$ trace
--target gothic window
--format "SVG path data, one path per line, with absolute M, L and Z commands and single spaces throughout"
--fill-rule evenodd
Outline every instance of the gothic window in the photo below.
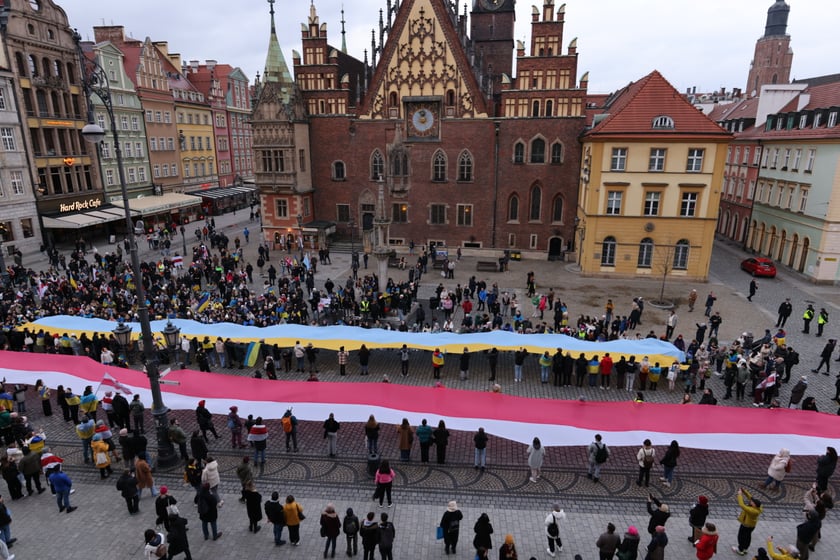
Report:
M 332 169 L 333 167 L 333 180 L 346 180 L 346 171 L 344 162 L 340 161 L 335 161 L 337 162 L 333 162 Z
M 384 158 L 379 150 L 374 150 L 374 151 L 371 157 L 370 171 L 371 171 L 370 177 L 374 180 L 378 180 L 384 176 Z
M 519 197 L 515 194 L 510 197 L 508 207 L 508 221 L 519 221 Z
M 520 164 L 524 163 L 524 159 L 525 147 L 522 142 L 517 142 L 514 146 L 514 164 Z
M 556 142 L 551 145 L 551 164 L 558 165 L 562 163 L 562 145 L 560 142 Z
M 553 101 L 551 100 L 547 100 L 545 106 L 545 116 L 549 117 L 554 115 L 553 114 Z
M 553 201 L 552 206 L 552 222 L 563 222 L 563 210 L 564 202 L 562 196 L 557 195 Z
M 535 138 L 531 143 L 530 163 L 535 164 L 540 164 L 545 162 L 545 141 L 540 138 Z
M 446 181 L 447 169 L 447 164 L 446 157 L 443 151 L 439 150 L 433 155 L 432 174 L 432 180 L 436 182 L 442 182 Z
M 540 113 L 540 103 L 538 100 L 534 100 L 532 106 L 532 117 L 539 117 Z
M 530 209 L 529 216 L 529 221 L 539 221 L 541 213 L 541 188 L 538 186 L 534 186 L 531 191 Z
M 455 95 L 454 90 L 451 89 L 446 91 L 446 105 L 449 106 L 454 106 L 455 104 Z
M 473 163 L 471 155 L 466 150 L 460 154 L 458 164 L 458 181 L 473 181 Z
M 392 176 L 397 177 L 403 177 L 408 175 L 408 154 L 402 150 L 397 150 L 392 155 L 391 163 L 392 171 Z

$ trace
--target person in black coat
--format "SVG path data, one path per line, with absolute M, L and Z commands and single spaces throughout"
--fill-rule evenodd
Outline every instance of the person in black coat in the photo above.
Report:
M 658 499 L 651 495 L 649 495 L 647 502 L 647 510 L 651 517 L 650 518 L 648 528 L 648 533 L 654 536 L 657 526 L 664 526 L 670 516 L 668 505 L 660 502 Z
M 207 437 L 207 431 L 211 432 L 215 437 L 216 439 L 220 439 L 213 424 L 213 420 L 212 415 L 205 406 L 206 402 L 204 399 L 199 402 L 195 412 L 198 425 L 204 438 L 205 442 L 209 441 Z
M 360 527 L 360 533 L 363 549 L 363 560 L 374 560 L 375 550 L 379 540 L 379 525 L 375 520 L 375 516 L 374 512 L 369 512 Z
M 205 540 L 210 539 L 210 533 L 209 529 L 212 529 L 212 535 L 214 541 L 222 536 L 222 532 L 217 531 L 218 507 L 218 501 L 215 496 L 211 493 L 209 483 L 204 483 L 199 494 L 197 504 L 199 517 L 202 523 L 202 530 Z
M 168 532 L 171 528 L 169 521 L 170 517 L 167 508 L 171 505 L 176 505 L 177 501 L 173 496 L 169 495 L 167 486 L 162 485 L 159 490 L 159 494 L 155 501 L 156 520 L 155 524 L 163 524 L 165 528 Z
M 456 554 L 456 549 L 459 538 L 460 523 L 463 518 L 463 515 L 458 508 L 456 501 L 453 500 L 448 503 L 446 512 L 444 512 L 439 525 L 443 531 L 445 548 L 445 553 L 450 555 L 450 549 L 452 554 Z
M 261 528 L 259 522 L 263 518 L 261 506 L 262 504 L 262 497 L 255 489 L 253 481 L 248 483 L 243 491 L 243 495 L 245 499 L 246 506 L 246 510 L 249 520 L 249 532 L 258 533 Z
M 127 505 L 128 511 L 131 515 L 139 513 L 139 499 L 137 483 L 136 479 L 131 471 L 126 468 L 116 484 L 117 491 L 119 490 Z
M 701 531 L 705 524 L 709 513 L 708 500 L 706 496 L 700 495 L 698 499 L 692 506 L 689 512 L 689 524 L 693 529 L 692 535 L 688 537 L 688 541 L 692 543 L 692 544 L 701 537 Z
M 199 430 L 195 430 L 192 434 L 190 442 L 191 451 L 193 457 L 205 462 L 208 455 L 208 450 L 207 445 L 203 437 L 200 435 Z
M 476 522 L 474 528 L 475 536 L 473 541 L 473 545 L 477 550 L 482 548 L 486 550 L 492 549 L 492 541 L 491 536 L 494 532 L 488 514 L 483 512 Z
M 838 457 L 835 448 L 828 446 L 825 454 L 820 456 L 817 461 L 817 467 L 816 480 L 817 490 L 820 494 L 826 491 L 829 479 L 836 467 Z
M 185 556 L 185 560 L 192 560 L 187 534 L 187 526 L 188 520 L 175 514 L 169 516 L 169 524 L 170 528 L 167 537 L 169 559 L 182 552 Z
M 444 464 L 446 457 L 446 448 L 448 444 L 448 440 L 450 433 L 446 428 L 444 420 L 440 420 L 438 427 L 434 430 L 433 435 L 436 448 L 436 460 L 438 464 Z

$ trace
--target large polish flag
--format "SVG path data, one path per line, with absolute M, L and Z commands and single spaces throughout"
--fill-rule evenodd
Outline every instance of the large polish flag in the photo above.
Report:
M 647 437 L 656 445 L 666 445 L 676 438 L 682 447 L 775 454 L 781 446 L 796 454 L 821 454 L 840 438 L 840 416 L 801 410 L 624 402 L 607 402 L 524 398 L 500 393 L 470 391 L 441 387 L 421 387 L 378 382 L 316 382 L 276 381 L 178 369 L 166 376 L 167 382 L 176 381 L 178 385 L 165 384 L 161 387 L 166 407 L 178 410 L 194 410 L 199 400 L 204 400 L 211 413 L 224 414 L 234 405 L 245 413 L 278 420 L 289 407 L 299 420 L 323 422 L 331 412 L 341 422 L 364 422 L 373 413 L 380 422 L 398 424 L 406 417 L 413 426 L 425 417 L 433 426 L 442 418 L 450 429 L 472 431 L 481 426 L 490 434 L 527 444 L 536 436 L 547 446 L 570 446 L 587 445 L 597 431 L 612 446 L 636 446 Z M 140 396 L 147 407 L 152 405 L 148 378 L 140 371 L 105 366 L 85 357 L 9 352 L 0 352 L 0 374 L 10 383 L 34 384 L 40 378 L 52 389 L 60 384 L 79 392 L 87 385 L 97 386 L 102 380 L 103 371 Z

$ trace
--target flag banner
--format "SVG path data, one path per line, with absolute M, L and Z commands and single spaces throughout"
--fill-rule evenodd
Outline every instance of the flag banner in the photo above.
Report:
M 133 393 L 133 391 L 113 377 L 113 376 L 106 372 L 103 377 L 100 385 L 104 385 L 113 387 L 124 394 L 128 395 Z
M 196 311 L 200 313 L 204 312 L 211 303 L 211 298 L 208 292 L 203 293 L 196 306 Z
M 254 367 L 256 364 L 259 357 L 261 345 L 259 342 L 251 342 L 248 346 L 244 365 L 248 367 Z

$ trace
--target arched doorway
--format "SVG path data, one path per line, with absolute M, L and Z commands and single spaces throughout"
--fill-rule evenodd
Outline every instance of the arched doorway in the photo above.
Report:
M 548 256 L 548 260 L 551 261 L 563 260 L 563 242 L 562 238 L 558 237 L 552 237 L 549 239 Z
M 786 240 L 787 234 L 786 230 L 782 230 L 780 240 L 780 244 L 777 259 L 780 263 L 784 261 L 784 257 L 786 245 Z
M 803 239 L 802 247 L 798 269 L 799 273 L 804 273 L 808 255 L 809 246 L 810 242 L 807 237 Z
M 742 243 L 744 243 L 746 239 L 749 227 L 748 228 L 749 221 L 747 217 L 744 217 L 742 221 L 741 230 L 738 240 Z
M 789 267 L 793 268 L 794 266 L 797 251 L 799 243 L 799 237 L 797 233 L 794 233 L 792 240 L 788 261 L 787 263 Z
M 749 237 L 750 237 L 749 246 L 750 249 L 755 249 L 758 233 L 757 221 L 752 221 L 750 228 L 750 232 Z
M 776 246 L 777 236 L 776 231 L 777 231 L 775 226 L 771 226 L 769 233 L 768 244 L 766 254 L 768 257 L 772 259 L 775 252 Z
M 721 222 L 718 229 L 719 233 L 726 235 L 727 227 L 729 223 L 730 219 L 730 215 L 729 210 L 721 216 Z
M 761 253 L 765 243 L 766 225 L 765 223 L 761 223 L 758 229 L 758 237 L 757 242 L 752 247 L 756 252 Z

